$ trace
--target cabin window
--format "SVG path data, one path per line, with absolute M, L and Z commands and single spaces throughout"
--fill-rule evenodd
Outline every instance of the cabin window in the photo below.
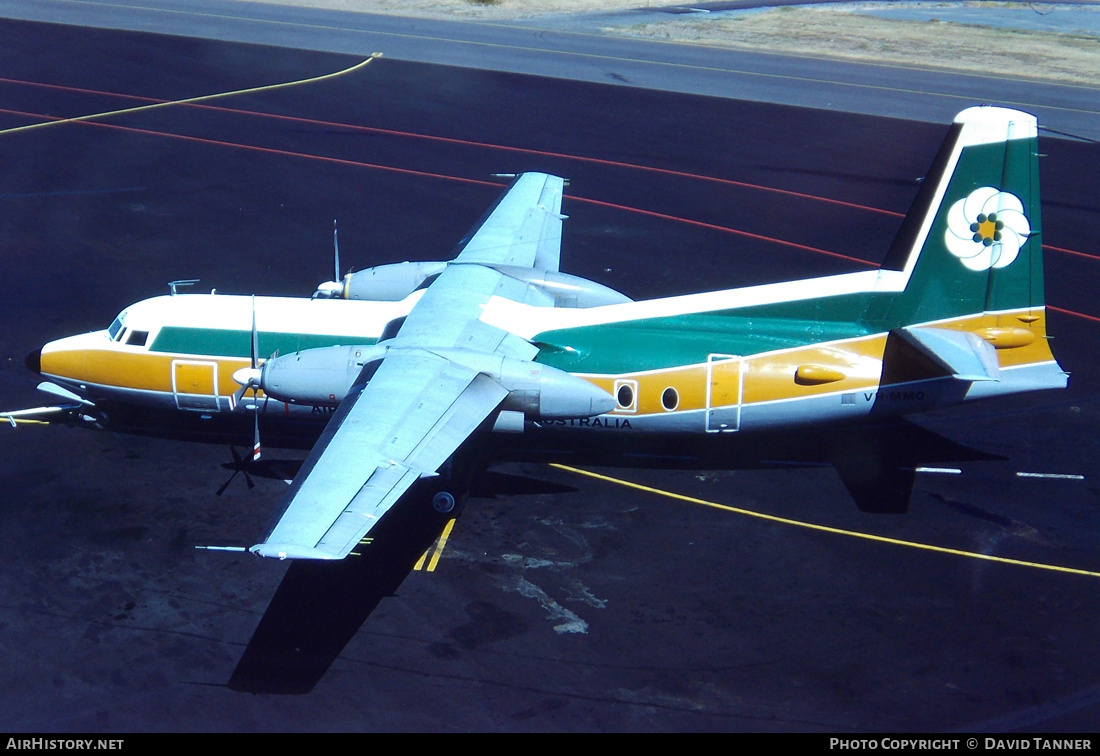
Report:
M 618 405 L 617 410 L 621 412 L 633 412 L 637 411 L 638 394 L 638 383 L 634 380 L 616 380 L 614 386 L 613 393 Z
M 131 330 L 126 342 L 127 345 L 131 345 L 144 347 L 148 341 L 149 331 Z
M 129 329 L 123 328 L 114 339 L 117 343 L 122 343 Z
M 624 384 L 619 387 L 617 394 L 618 405 L 623 408 L 627 408 L 631 406 L 634 398 L 633 389 L 629 384 Z
M 662 405 L 666 411 L 670 411 L 674 410 L 678 407 L 679 399 L 678 393 L 674 387 L 667 387 L 662 394 Z

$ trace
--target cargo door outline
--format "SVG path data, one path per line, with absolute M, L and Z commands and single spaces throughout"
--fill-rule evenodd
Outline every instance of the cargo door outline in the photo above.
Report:
M 743 372 L 744 362 L 740 355 L 720 354 L 708 354 L 706 373 L 706 410 L 705 429 L 707 433 L 737 432 L 740 428 L 743 393 Z
M 217 383 L 218 365 L 213 361 L 173 360 L 171 365 L 172 375 L 172 389 L 177 408 L 183 410 L 206 411 L 220 411 Z

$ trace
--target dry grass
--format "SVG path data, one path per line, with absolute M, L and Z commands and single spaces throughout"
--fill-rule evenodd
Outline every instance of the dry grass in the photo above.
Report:
M 833 9 L 784 8 L 732 16 L 683 17 L 660 23 L 610 28 L 605 31 L 671 41 L 908 65 L 1036 78 L 1096 85 L 1100 79 L 1100 41 L 1092 37 L 1005 28 L 982 27 L 934 20 L 925 22 L 885 19 Z

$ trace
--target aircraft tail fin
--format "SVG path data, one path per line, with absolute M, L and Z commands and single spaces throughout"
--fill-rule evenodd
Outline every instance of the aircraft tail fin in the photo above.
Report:
M 880 313 L 894 327 L 931 322 L 970 314 L 1032 309 L 1041 318 L 1044 298 L 1036 117 L 1029 114 L 1000 107 L 981 106 L 964 110 L 956 118 L 882 266 L 908 274 L 904 292 L 890 302 L 888 312 Z
M 899 276 L 901 292 L 877 300 L 865 312 L 868 323 L 890 333 L 884 360 L 883 384 L 898 384 L 929 377 L 953 377 L 969 398 L 1065 386 L 1067 377 L 1054 359 L 1047 340 L 1039 188 L 1037 122 L 1033 115 L 1005 108 L 984 106 L 966 109 L 957 116 L 930 171 L 882 266 L 884 277 Z

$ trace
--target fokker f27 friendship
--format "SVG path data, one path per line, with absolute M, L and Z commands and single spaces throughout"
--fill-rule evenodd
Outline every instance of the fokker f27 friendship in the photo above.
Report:
M 877 270 L 642 301 L 559 271 L 563 179 L 540 173 L 521 174 L 450 261 L 401 263 L 362 270 L 321 286 L 312 298 L 174 294 L 141 301 L 125 309 L 108 329 L 49 342 L 26 359 L 46 380 L 40 387 L 67 400 L 58 406 L 0 414 L 9 421 L 57 416 L 105 428 L 135 406 L 203 418 L 214 428 L 219 418 L 254 419 L 257 446 L 260 426 L 315 418 L 319 437 L 286 494 L 281 515 L 252 552 L 282 559 L 341 559 L 356 550 L 375 524 L 419 481 L 430 481 L 433 505 L 442 512 L 454 507 L 455 458 L 488 433 L 558 434 L 564 443 L 597 424 L 635 435 L 726 437 L 778 428 L 869 421 L 1003 395 L 1065 386 L 1067 379 L 1047 345 L 1035 117 L 998 107 L 975 107 L 958 114 L 882 266 Z

